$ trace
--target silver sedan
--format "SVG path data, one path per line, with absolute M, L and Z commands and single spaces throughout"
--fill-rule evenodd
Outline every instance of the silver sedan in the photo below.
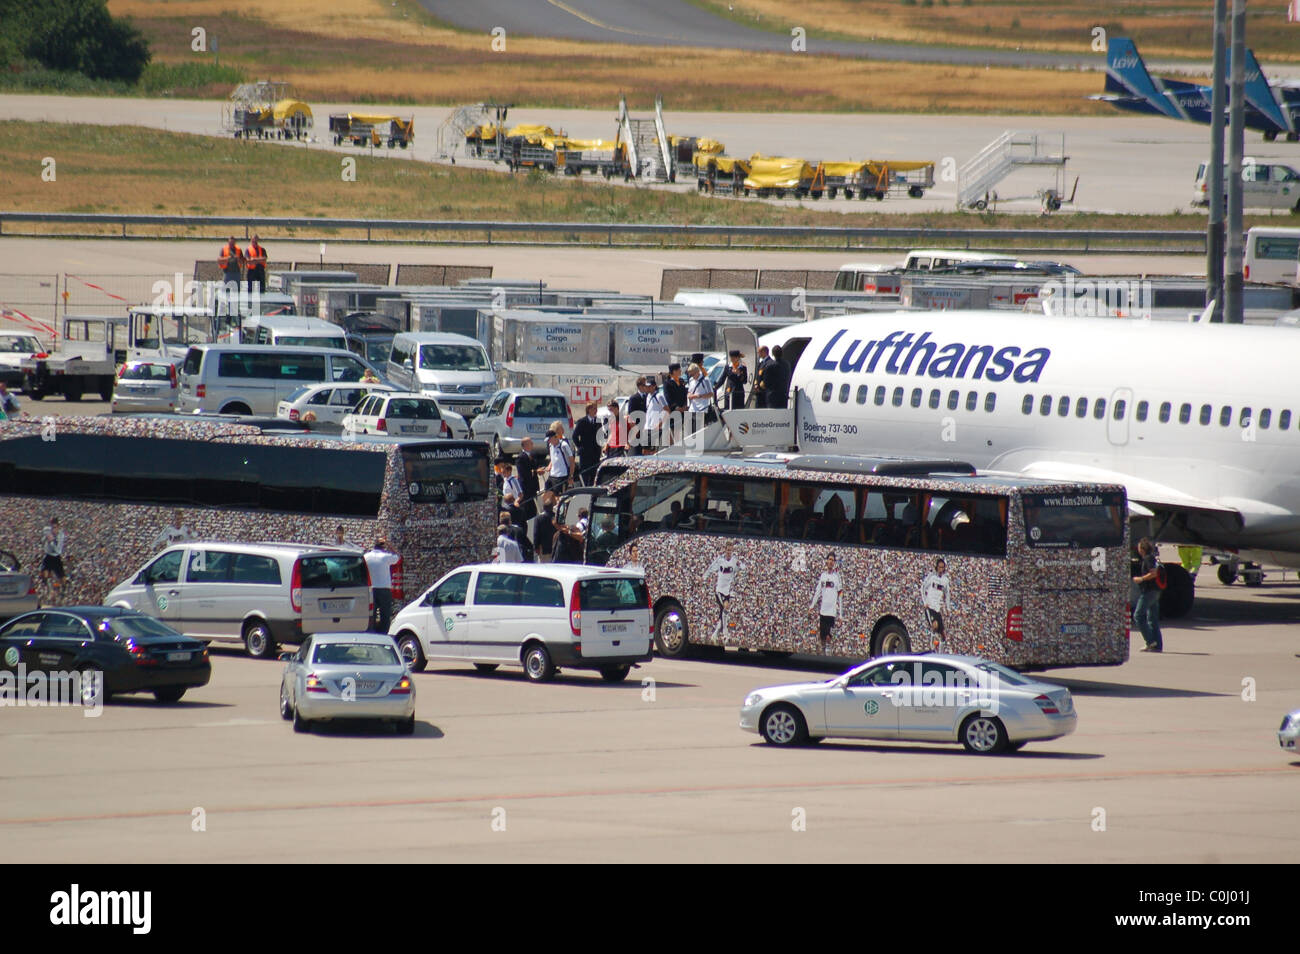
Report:
M 395 723 L 398 734 L 409 735 L 414 732 L 416 688 L 392 638 L 382 633 L 331 633 L 311 635 L 305 638 L 298 652 L 281 654 L 280 659 L 286 663 L 280 689 L 280 714 L 283 719 L 292 720 L 295 732 L 309 732 L 313 723 L 326 720 L 380 720 Z
M 1283 750 L 1291 754 L 1295 754 L 1300 751 L 1300 709 L 1296 709 L 1285 716 L 1278 731 L 1278 737 L 1279 743 Z
M 985 755 L 1020 748 L 1025 742 L 1058 738 L 1075 731 L 1077 719 L 1069 689 L 1034 680 L 991 661 L 971 656 L 927 654 L 877 657 L 827 681 L 762 688 L 749 693 L 742 706 L 740 728 L 761 734 L 767 742 L 777 745 L 801 745 L 828 737 L 962 743 L 968 751 Z

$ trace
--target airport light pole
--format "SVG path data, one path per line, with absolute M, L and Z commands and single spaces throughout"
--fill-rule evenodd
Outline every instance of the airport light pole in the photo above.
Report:
M 1229 97 L 1229 133 L 1228 138 L 1229 166 L 1226 248 L 1224 323 L 1244 323 L 1243 293 L 1244 289 L 1243 267 L 1242 170 L 1244 136 L 1245 28 L 1246 0 L 1233 0 L 1231 40 L 1231 87 Z
M 1211 110 L 1211 148 L 1207 177 L 1209 181 L 1209 209 L 1206 246 L 1207 260 L 1206 305 L 1214 304 L 1210 321 L 1219 322 L 1223 320 L 1224 298 L 1224 115 L 1225 106 L 1227 25 L 1226 18 L 1227 0 L 1215 0 Z

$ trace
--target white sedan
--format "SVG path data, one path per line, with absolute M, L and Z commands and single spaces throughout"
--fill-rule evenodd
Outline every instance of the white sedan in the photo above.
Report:
M 1018 749 L 1026 742 L 1059 738 L 1075 731 L 1077 721 L 1072 698 L 1067 688 L 1037 681 L 991 661 L 971 656 L 927 654 L 880 656 L 828 681 L 763 688 L 749 693 L 742 706 L 740 728 L 761 734 L 767 742 L 777 745 L 801 745 L 827 737 L 960 743 L 970 752 L 986 754 Z
M 396 389 L 388 385 L 373 383 L 347 382 L 330 382 L 300 387 L 289 393 L 277 406 L 277 417 L 293 421 L 300 421 L 307 412 L 313 413 L 318 423 L 341 425 L 344 416 L 352 411 L 369 394 L 381 391 L 392 392 Z
M 457 413 L 442 409 L 435 399 L 417 392 L 384 391 L 372 394 L 342 418 L 343 434 L 374 434 L 436 438 L 469 439 L 469 427 L 464 417 Z

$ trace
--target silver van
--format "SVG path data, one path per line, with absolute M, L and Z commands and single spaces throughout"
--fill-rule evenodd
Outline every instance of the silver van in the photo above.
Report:
M 441 407 L 457 412 L 468 420 L 474 416 L 487 398 L 497 390 L 495 369 L 482 342 L 468 336 L 448 333 L 403 333 L 394 336 L 386 371 L 389 382 L 406 391 L 421 392 L 436 399 Z
M 104 605 L 128 607 L 160 619 L 178 631 L 208 641 L 242 643 L 250 657 L 274 659 L 278 643 L 300 643 L 304 635 L 320 632 L 355 632 L 368 630 L 372 608 L 369 573 L 360 550 L 292 544 L 206 541 L 172 545 L 107 594 Z
M 265 344 L 287 346 L 305 346 L 349 350 L 346 335 L 342 327 L 332 322 L 310 317 L 274 315 L 254 315 L 242 319 L 241 342 L 249 344 Z
M 357 382 L 368 369 L 379 374 L 367 361 L 345 350 L 320 348 L 255 345 L 206 344 L 191 346 L 181 367 L 178 409 L 181 413 L 202 412 L 274 416 L 280 402 L 300 386 L 325 382 Z

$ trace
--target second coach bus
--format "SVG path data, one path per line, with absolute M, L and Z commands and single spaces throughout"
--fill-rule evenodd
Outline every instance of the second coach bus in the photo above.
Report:
M 890 461 L 828 456 L 752 459 L 655 455 L 620 459 L 601 469 L 598 487 L 566 502 L 565 522 L 574 523 L 573 511 L 582 501 L 590 510 L 585 559 L 590 564 L 643 567 L 654 607 L 656 648 L 663 657 L 685 656 L 694 647 L 733 647 L 771 652 L 859 658 L 914 650 L 973 654 L 1021 669 L 1120 664 L 1128 659 L 1129 555 L 1126 493 L 1119 485 L 1062 484 L 986 475 L 958 462 Z

